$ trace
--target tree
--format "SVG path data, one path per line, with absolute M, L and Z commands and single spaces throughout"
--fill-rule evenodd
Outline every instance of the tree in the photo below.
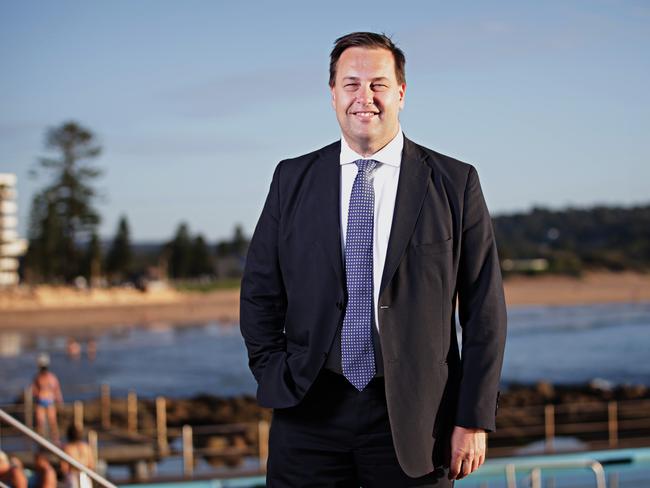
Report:
M 91 286 L 94 286 L 98 282 L 101 275 L 101 270 L 102 254 L 100 241 L 96 232 L 93 232 L 88 242 L 83 262 L 83 275 Z
M 29 245 L 24 262 L 27 281 L 35 281 L 52 282 L 62 278 L 64 272 L 64 261 L 63 254 L 66 247 L 62 237 L 62 224 L 56 208 L 56 203 L 51 191 L 44 190 L 33 197 L 30 213 L 30 222 L 28 234 L 29 240 Z
M 168 263 L 168 273 L 173 278 L 184 278 L 189 276 L 192 245 L 187 224 L 183 222 L 178 227 L 175 236 L 171 242 L 167 244 L 169 258 Z
M 48 245 L 39 245 L 35 240 L 29 243 L 35 245 L 41 258 L 31 262 L 37 267 L 34 271 L 47 280 L 59 278 L 70 281 L 83 270 L 83 253 L 77 247 L 78 242 L 87 240 L 95 230 L 100 221 L 100 217 L 93 205 L 97 194 L 91 184 L 94 179 L 101 175 L 101 170 L 91 165 L 91 161 L 101 153 L 101 147 L 97 144 L 95 136 L 91 131 L 74 122 L 66 122 L 60 126 L 47 130 L 45 147 L 56 153 L 56 156 L 40 158 L 40 169 L 32 170 L 32 175 L 38 176 L 42 173 L 50 174 L 50 182 L 34 200 L 34 204 L 40 206 L 32 211 L 34 220 L 30 223 L 33 229 L 32 238 L 48 240 Z M 45 225 L 52 225 L 53 220 L 57 222 L 60 235 L 58 245 L 51 246 L 51 229 L 44 228 Z M 52 261 L 61 262 L 61 270 L 46 264 Z M 59 255 L 53 254 L 55 248 Z
M 244 257 L 249 244 L 248 240 L 245 236 L 241 225 L 237 225 L 235 228 L 234 235 L 232 242 L 232 251 L 236 256 L 240 257 Z
M 605 269 L 613 271 L 632 270 L 647 272 L 650 268 L 650 205 L 629 208 L 596 206 L 592 208 L 569 208 L 557 211 L 534 207 L 531 212 L 495 217 L 493 221 L 499 249 L 499 254 L 502 258 L 519 259 L 544 258 L 549 262 L 549 271 L 577 275 L 583 270 L 596 269 Z
M 233 238 L 229 241 L 221 241 L 217 244 L 216 249 L 217 256 L 222 257 L 234 256 L 242 258 L 245 256 L 249 243 L 249 241 L 244 234 L 243 229 L 241 225 L 237 225 L 234 230 Z
M 132 264 L 133 256 L 130 241 L 130 231 L 126 216 L 122 215 L 118 224 L 118 228 L 107 257 L 106 264 L 106 269 L 108 273 L 115 277 L 124 278 L 130 270 Z
M 204 238 L 200 233 L 193 240 L 191 253 L 189 273 L 191 277 L 197 277 L 214 274 L 214 269 L 212 259 L 208 247 Z

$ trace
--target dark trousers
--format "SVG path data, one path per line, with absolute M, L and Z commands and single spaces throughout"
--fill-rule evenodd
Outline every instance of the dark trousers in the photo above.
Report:
M 318 487 L 393 488 L 416 486 L 423 487 L 452 487 L 453 483 L 447 479 L 448 469 L 439 468 L 426 476 L 415 479 L 406 475 L 399 466 L 393 445 L 387 410 L 383 378 L 376 378 L 360 393 L 343 376 L 324 369 L 301 403 L 295 407 L 274 410 L 269 441 L 269 456 L 267 468 L 267 487 L 278 488 Z

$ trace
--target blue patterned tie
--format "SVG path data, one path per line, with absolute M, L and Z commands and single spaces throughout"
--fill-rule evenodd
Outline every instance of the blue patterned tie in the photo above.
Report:
M 370 175 L 378 162 L 373 160 L 357 160 L 358 172 L 353 185 L 350 199 L 345 248 L 346 272 L 348 300 L 343 323 L 341 338 L 342 368 L 344 376 L 361 392 L 373 377 L 376 370 L 372 337 L 373 307 L 373 239 L 374 217 L 374 189 Z

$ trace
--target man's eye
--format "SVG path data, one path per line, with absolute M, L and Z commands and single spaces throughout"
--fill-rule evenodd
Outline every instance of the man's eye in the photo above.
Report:
M 359 85 L 354 83 L 344 84 L 344 88 L 349 89 L 353 89 L 359 86 Z
M 387 88 L 387 85 L 383 84 L 373 84 L 372 87 L 374 89 L 378 89 L 382 90 Z

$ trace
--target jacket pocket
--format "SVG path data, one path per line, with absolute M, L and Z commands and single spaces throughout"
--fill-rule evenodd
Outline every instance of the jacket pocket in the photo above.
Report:
M 453 240 L 454 239 L 450 238 L 445 240 L 433 242 L 411 243 L 411 249 L 417 254 L 427 255 L 445 253 L 451 251 L 453 247 Z

